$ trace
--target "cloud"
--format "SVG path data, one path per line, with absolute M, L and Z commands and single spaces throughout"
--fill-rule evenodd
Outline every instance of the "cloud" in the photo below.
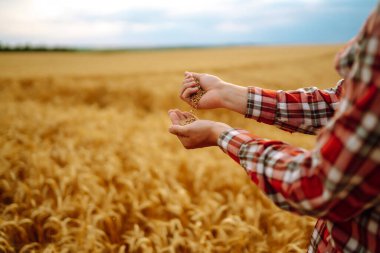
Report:
M 246 33 L 251 31 L 252 27 L 252 26 L 245 24 L 238 23 L 224 22 L 226 23 L 221 23 L 216 26 L 216 29 L 223 32 L 242 33 Z
M 196 41 L 200 44 L 217 43 L 227 43 L 241 41 L 264 41 L 277 43 L 283 41 L 297 41 L 297 33 L 293 33 L 294 38 L 290 39 L 275 36 L 285 30 L 307 30 L 306 27 L 318 27 L 318 20 L 323 20 L 326 16 L 332 23 L 339 22 L 340 16 L 349 13 L 357 19 L 363 19 L 373 5 L 371 0 L 361 0 L 359 5 L 353 0 L 206 0 L 179 1 L 167 0 L 154 1 L 150 0 L 139 0 L 135 1 L 115 0 L 100 1 L 94 0 L 67 0 L 63 1 L 45 0 L 0 0 L 0 39 L 14 43 L 23 42 L 79 45 L 83 44 L 96 46 L 103 45 L 138 46 L 157 44 L 186 44 L 186 39 L 190 44 Z M 333 25 L 326 28 L 333 29 Z M 354 20 L 348 23 L 353 25 Z M 348 26 L 343 29 L 350 30 Z

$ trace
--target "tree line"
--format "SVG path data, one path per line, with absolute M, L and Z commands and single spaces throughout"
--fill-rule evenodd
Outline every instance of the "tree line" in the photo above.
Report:
M 0 52 L 64 52 L 77 51 L 76 49 L 64 47 L 53 47 L 39 46 L 27 44 L 21 45 L 11 45 L 0 43 Z

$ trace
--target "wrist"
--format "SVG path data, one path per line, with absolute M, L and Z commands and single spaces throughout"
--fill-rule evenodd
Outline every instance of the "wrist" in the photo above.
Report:
M 210 133 L 211 140 L 210 142 L 215 146 L 217 145 L 218 141 L 219 138 L 222 133 L 232 128 L 232 127 L 224 123 L 218 122 L 214 122 L 214 123 L 211 129 L 211 135 Z
M 239 113 L 244 114 L 246 113 L 247 100 L 248 88 L 246 87 L 236 85 L 229 83 L 224 83 L 221 90 L 221 94 L 220 99 L 221 97 L 220 105 L 221 108 L 225 108 Z

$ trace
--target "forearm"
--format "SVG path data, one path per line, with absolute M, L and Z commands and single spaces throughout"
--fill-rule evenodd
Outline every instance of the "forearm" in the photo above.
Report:
M 275 141 L 259 138 L 250 134 L 246 131 L 233 129 L 225 132 L 220 136 L 218 143 L 221 149 L 242 166 L 246 171 L 248 175 L 255 184 L 264 191 L 271 200 L 278 206 L 283 209 L 317 217 L 323 217 L 333 202 L 328 199 L 323 199 L 324 185 L 323 186 L 324 179 L 319 172 L 319 168 L 311 169 L 311 162 L 312 159 L 311 152 L 300 148 L 293 147 L 280 141 Z M 318 198 L 320 201 L 313 201 Z
M 247 106 L 248 88 L 246 87 L 236 85 L 229 83 L 224 83 L 222 87 L 220 92 L 221 96 L 220 103 L 220 107 L 223 108 L 245 115 L 245 114 L 247 110 Z
M 346 117 L 351 123 L 353 119 L 345 115 L 339 120 L 333 123 L 338 127 L 331 129 L 326 129 L 320 137 L 316 148 L 311 151 L 289 145 L 280 141 L 267 140 L 250 134 L 245 130 L 231 129 L 226 131 L 221 134 L 218 141 L 220 148 L 243 167 L 251 179 L 272 199 L 275 204 L 284 209 L 320 218 L 325 218 L 338 222 L 348 220 L 376 204 L 379 199 L 378 179 L 380 174 L 377 169 L 379 165 L 378 156 L 373 155 L 377 147 L 373 147 L 371 143 L 358 150 L 359 156 L 352 153 L 354 149 L 352 148 L 354 141 L 348 141 L 346 148 L 342 146 L 347 140 L 354 140 L 358 143 L 363 143 L 359 132 L 354 129 L 352 133 L 346 133 L 342 135 L 341 126 Z M 370 132 L 374 138 L 380 136 L 378 132 Z M 363 155 L 366 162 L 362 162 L 359 157 Z M 357 129 L 364 129 L 362 125 Z M 372 129 L 379 129 L 375 125 Z M 348 134 L 352 138 L 346 138 Z M 379 121 L 375 124 L 379 126 Z
M 310 134 L 315 134 L 317 130 L 324 126 L 333 115 L 338 106 L 340 97 L 342 92 L 342 87 L 343 81 L 340 81 L 336 87 L 331 89 L 323 90 L 315 88 L 308 88 L 291 91 L 279 91 L 254 87 L 244 87 L 235 85 L 228 83 L 224 83 L 220 92 L 220 107 L 234 111 L 263 123 L 274 125 L 284 130 L 291 132 L 300 132 Z
M 316 134 L 318 130 L 325 126 L 335 113 L 339 106 L 343 87 L 344 80 L 340 80 L 334 88 L 322 90 L 315 87 L 311 87 L 290 91 L 276 91 L 276 113 L 274 116 L 273 124 L 284 130 L 292 132 L 300 132 L 310 134 Z

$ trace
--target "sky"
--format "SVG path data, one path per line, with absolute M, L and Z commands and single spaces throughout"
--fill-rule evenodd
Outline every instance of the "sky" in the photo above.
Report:
M 342 43 L 348 40 L 356 34 L 370 12 L 376 6 L 377 0 L 192 0 L 188 1 L 174 0 L 53 0 L 0 0 L 0 43 L 15 45 L 27 43 L 37 45 L 103 48 L 189 46 L 252 44 L 317 44 Z

